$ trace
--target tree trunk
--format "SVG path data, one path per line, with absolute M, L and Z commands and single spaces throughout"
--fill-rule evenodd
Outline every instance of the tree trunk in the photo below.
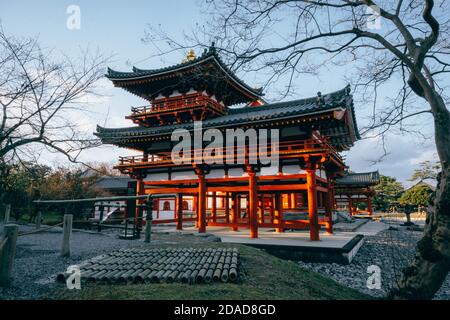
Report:
M 434 197 L 431 202 L 432 206 L 428 208 L 426 223 L 423 237 L 417 244 L 414 262 L 403 271 L 403 275 L 399 282 L 398 287 L 393 289 L 389 294 L 390 298 L 403 299 L 432 299 L 443 283 L 450 270 L 450 168 L 449 164 L 450 144 L 450 114 L 446 108 L 444 103 L 440 97 L 436 100 L 440 105 L 435 108 L 433 113 L 435 120 L 435 137 L 438 154 L 442 165 L 442 170 L 438 177 L 438 183 Z

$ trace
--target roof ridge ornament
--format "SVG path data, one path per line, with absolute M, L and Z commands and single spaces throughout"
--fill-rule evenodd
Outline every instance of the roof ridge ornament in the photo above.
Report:
M 318 92 L 317 93 L 316 104 L 318 105 L 322 105 L 324 102 L 324 97 L 323 99 L 322 95 L 320 91 Z
M 212 53 L 216 53 L 216 50 L 215 43 L 216 42 L 212 41 L 211 46 L 209 48 L 209 52 Z
M 188 52 L 185 59 L 182 60 L 182 63 L 185 63 L 190 62 L 196 59 L 197 58 L 194 50 L 191 48 Z
M 351 86 L 349 82 L 345 88 L 346 95 L 350 95 L 351 91 Z

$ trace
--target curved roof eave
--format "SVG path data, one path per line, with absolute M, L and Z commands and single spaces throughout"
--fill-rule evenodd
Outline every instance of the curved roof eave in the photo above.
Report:
M 178 64 L 173 66 L 159 69 L 140 69 L 133 66 L 133 72 L 123 72 L 114 70 L 108 67 L 108 72 L 105 76 L 112 81 L 127 81 L 140 80 L 154 77 L 189 69 L 198 65 L 200 65 L 210 60 L 214 61 L 217 66 L 235 83 L 240 87 L 249 93 L 257 97 L 264 96 L 260 89 L 256 89 L 249 86 L 242 80 L 237 77 L 220 59 L 215 52 L 209 52 L 190 62 Z
M 357 131 L 356 119 L 352 116 L 354 113 L 353 104 L 348 85 L 343 89 L 321 96 L 321 103 L 317 102 L 318 97 L 313 97 L 284 102 L 275 103 L 252 107 L 245 107 L 234 109 L 230 109 L 230 113 L 224 116 L 207 120 L 205 124 L 211 125 L 215 127 L 220 126 L 229 126 L 237 123 L 242 124 L 245 122 L 255 123 L 257 121 L 268 121 L 272 117 L 280 120 L 286 117 L 288 118 L 297 115 L 306 116 L 323 112 L 327 112 L 335 110 L 352 109 L 347 113 L 350 118 L 350 130 L 354 134 L 350 133 L 351 145 L 360 137 Z M 96 135 L 102 137 L 112 134 L 129 131 L 131 137 L 140 136 L 145 130 L 145 134 L 155 135 L 162 134 L 166 134 L 167 130 L 173 130 L 179 128 L 187 128 L 190 124 L 186 124 L 172 125 L 160 127 L 148 128 L 137 127 L 115 128 L 105 128 L 98 126 Z

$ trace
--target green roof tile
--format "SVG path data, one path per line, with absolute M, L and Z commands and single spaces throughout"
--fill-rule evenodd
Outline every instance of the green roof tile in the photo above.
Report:
M 276 120 L 287 119 L 303 115 L 319 113 L 338 108 L 351 109 L 352 115 L 354 114 L 352 96 L 350 95 L 349 86 L 341 90 L 320 96 L 320 102 L 318 101 L 319 97 L 315 97 L 284 102 L 274 103 L 253 107 L 230 108 L 227 115 L 205 120 L 203 122 L 203 129 L 212 128 L 234 126 L 243 124 L 269 121 Z M 194 122 L 151 127 L 138 126 L 119 128 L 106 128 L 98 126 L 95 134 L 100 137 L 103 143 L 110 143 L 114 144 L 125 138 L 138 137 L 147 137 L 165 134 L 169 134 L 176 129 L 183 129 L 192 130 L 194 126 Z M 356 138 L 360 139 L 355 118 L 353 116 L 353 128 Z
M 349 173 L 346 175 L 342 177 L 336 179 L 336 185 L 337 187 L 341 186 L 354 185 L 371 185 L 378 184 L 380 180 L 379 172 L 377 171 L 373 171 L 375 172 L 355 173 Z
M 252 88 L 239 78 L 226 66 L 217 53 L 214 47 L 210 47 L 210 49 L 204 51 L 202 55 L 190 61 L 158 69 L 142 69 L 135 67 L 132 68 L 132 72 L 126 72 L 116 71 L 108 67 L 106 77 L 112 81 L 123 81 L 144 79 L 167 74 L 177 71 L 185 70 L 197 65 L 199 65 L 209 61 L 213 62 L 230 78 L 246 90 L 257 97 L 261 97 L 263 95 L 262 88 Z

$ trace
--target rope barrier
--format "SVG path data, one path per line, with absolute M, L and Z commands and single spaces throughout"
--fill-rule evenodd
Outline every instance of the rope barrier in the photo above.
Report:
M 20 233 L 19 232 L 18 236 L 23 236 L 37 233 L 45 231 L 53 228 L 58 227 L 63 225 L 63 222 L 61 222 L 61 223 L 51 226 L 44 228 L 39 229 L 32 231 Z
M 45 204 L 58 204 L 77 203 L 81 203 L 85 202 L 90 203 L 113 201 L 128 200 L 145 200 L 149 201 L 151 199 L 164 197 L 165 198 L 172 197 L 176 197 L 176 194 L 157 194 L 155 195 L 149 195 L 127 196 L 121 196 L 103 197 L 91 198 L 77 199 L 55 200 L 35 200 L 32 202 L 38 205 Z
M 101 225 L 103 222 L 120 221 L 134 221 L 137 219 L 133 217 L 134 218 L 128 218 L 124 219 L 122 218 L 110 219 L 108 218 L 101 222 Z M 98 224 L 99 221 L 97 220 L 76 220 L 72 222 L 75 223 L 89 223 Z M 138 220 L 142 219 L 143 218 L 138 218 Z
M 34 234 L 52 229 L 53 228 L 58 227 L 63 225 L 63 222 L 56 224 L 48 227 L 35 230 L 27 232 L 19 233 L 18 236 L 23 236 L 27 235 Z M 72 222 L 75 223 L 87 223 L 98 224 L 98 222 L 96 221 L 80 220 L 76 220 Z M 134 218 L 127 218 L 126 220 L 132 221 L 137 220 Z M 108 225 L 103 225 L 104 227 L 108 227 Z M 124 221 L 124 219 L 120 219 L 120 221 Z M 124 228 L 122 225 L 121 228 Z

